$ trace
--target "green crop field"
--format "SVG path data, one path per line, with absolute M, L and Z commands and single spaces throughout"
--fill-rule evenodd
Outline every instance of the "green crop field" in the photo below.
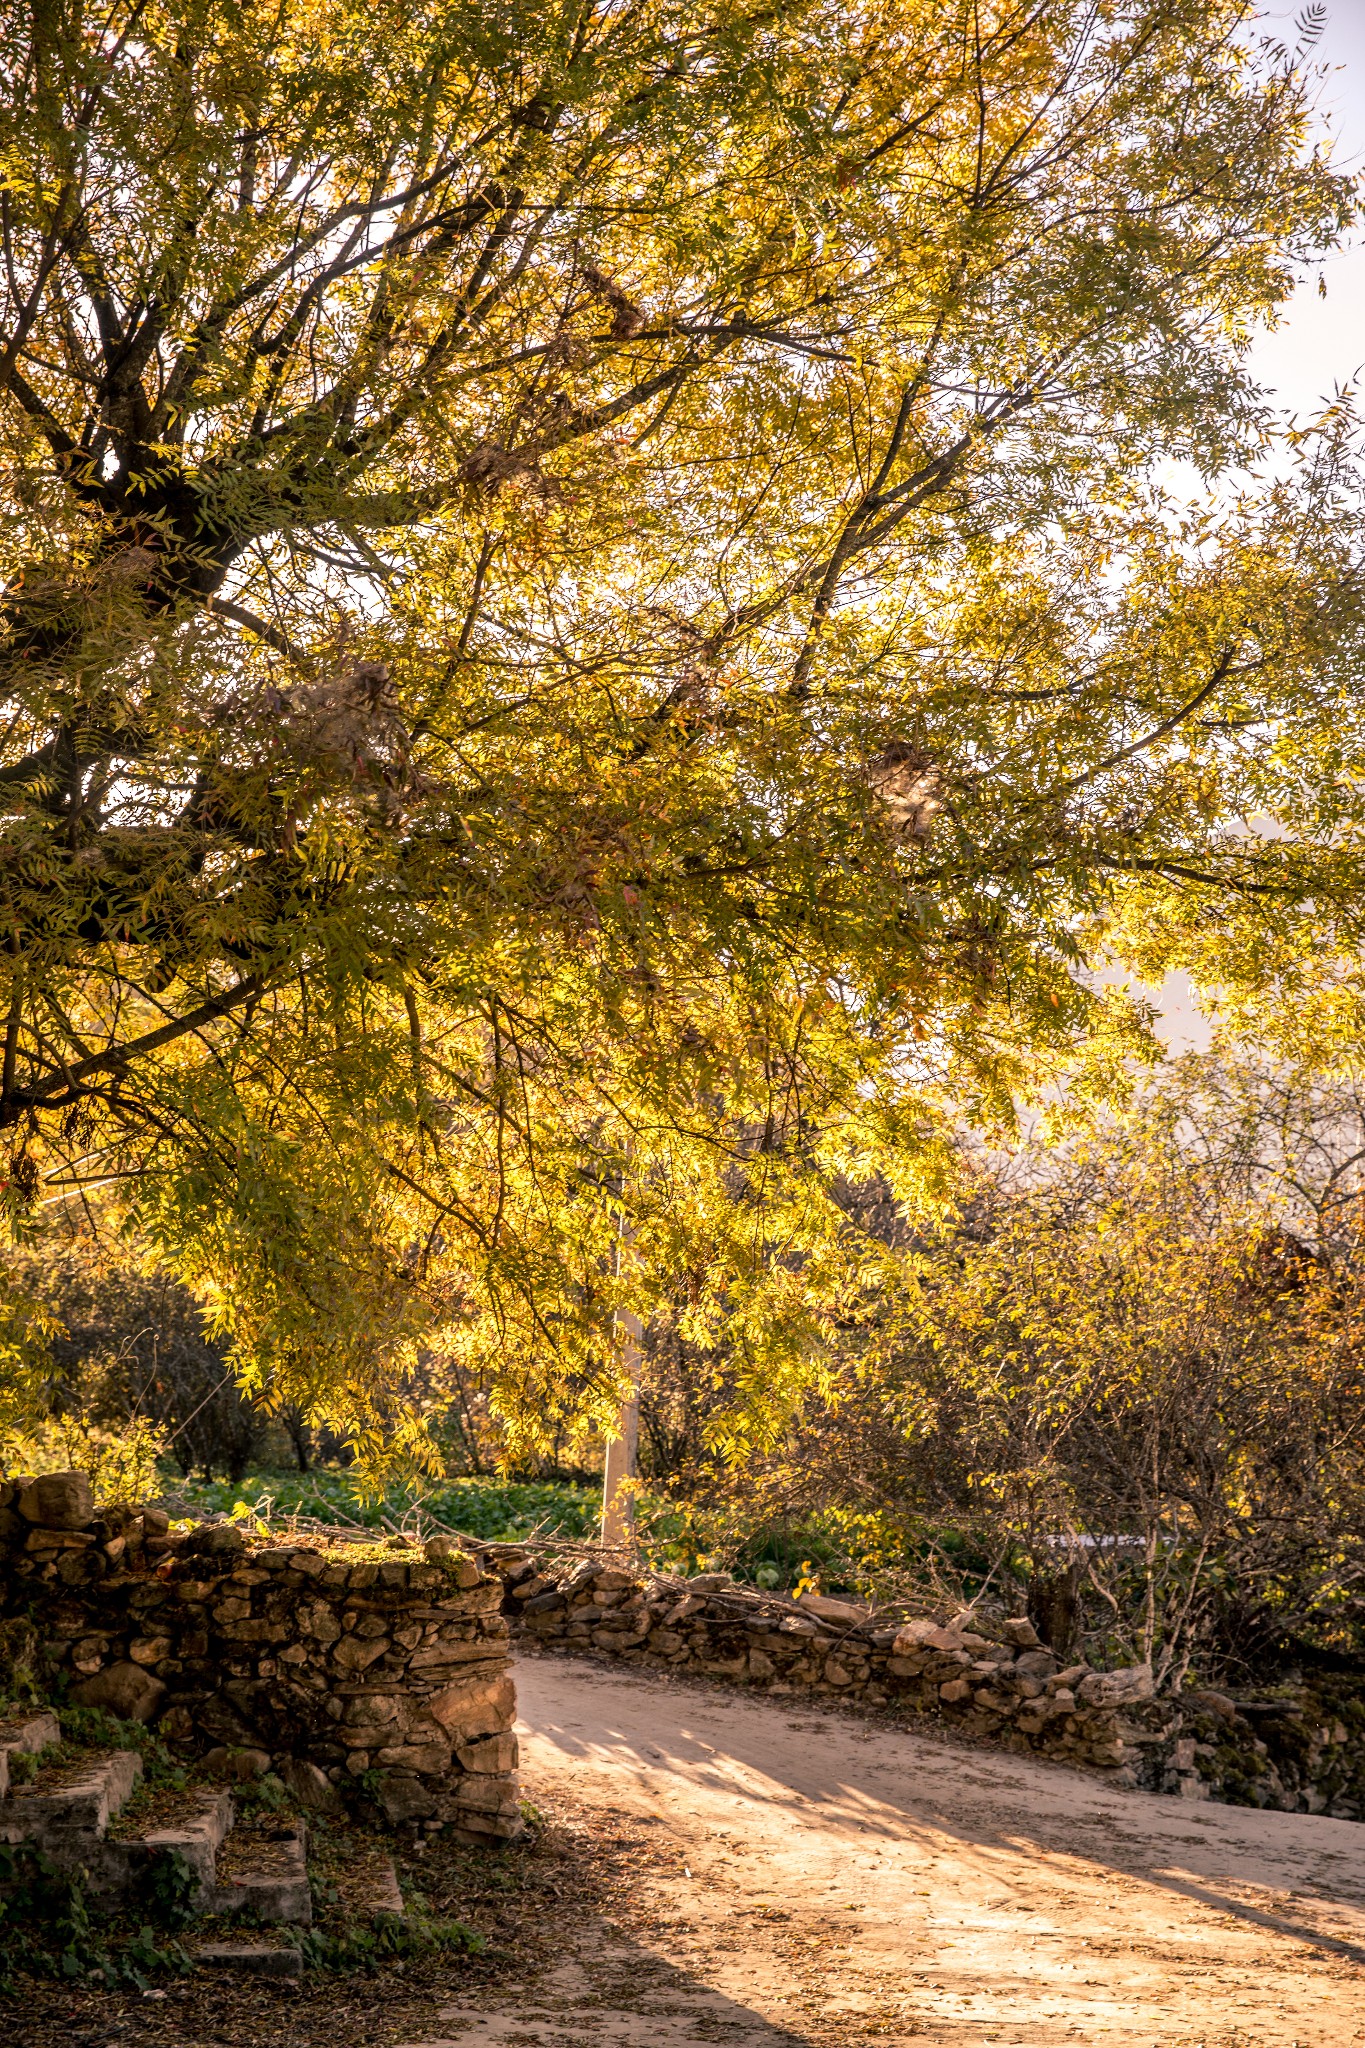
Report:
M 405 1518 L 419 1513 L 453 1529 L 487 1540 L 512 1540 L 533 1534 L 577 1540 L 596 1535 L 599 1501 L 597 1490 L 553 1482 L 507 1482 L 496 1479 L 469 1478 L 428 1484 L 393 1484 L 377 1496 L 363 1497 L 349 1473 L 328 1470 L 310 1473 L 254 1471 L 237 1481 L 189 1479 L 163 1472 L 164 1500 L 182 1502 L 190 1514 L 231 1513 L 240 1505 L 271 1519 L 300 1515 L 339 1526 L 353 1525 L 378 1531 L 402 1526 Z

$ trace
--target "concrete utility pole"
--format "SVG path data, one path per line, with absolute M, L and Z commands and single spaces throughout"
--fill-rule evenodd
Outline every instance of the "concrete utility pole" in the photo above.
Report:
M 617 1433 L 606 1445 L 601 1542 L 608 1547 L 632 1547 L 635 1535 L 635 1503 L 633 1491 L 623 1484 L 636 1478 L 638 1460 L 639 1401 L 643 1331 L 639 1318 L 624 1310 L 617 1315 L 622 1363 L 628 1379 L 628 1390 L 618 1413 Z

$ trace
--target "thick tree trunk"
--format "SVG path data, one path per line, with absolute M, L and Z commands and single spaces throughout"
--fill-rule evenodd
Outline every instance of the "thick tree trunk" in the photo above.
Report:
M 1072 1566 L 1061 1572 L 1036 1572 L 1031 1581 L 1028 1600 L 1028 1614 L 1043 1641 L 1064 1662 L 1075 1642 L 1078 1633 L 1080 1566 Z

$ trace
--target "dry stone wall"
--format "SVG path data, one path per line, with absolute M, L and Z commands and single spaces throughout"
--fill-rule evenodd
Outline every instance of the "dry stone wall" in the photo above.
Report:
M 923 1618 L 882 1625 L 864 1609 L 832 1598 L 795 1602 L 741 1587 L 719 1574 L 680 1581 L 645 1575 L 594 1558 L 562 1565 L 512 1546 L 490 1546 L 483 1553 L 502 1575 L 509 1624 L 524 1645 L 702 1676 L 776 1695 L 818 1697 L 876 1712 L 924 1715 L 1012 1750 L 1032 1752 L 1101 1772 L 1112 1782 L 1201 1799 L 1365 1818 L 1365 1693 L 1360 1684 L 1288 1689 L 1279 1697 L 1252 1702 L 1209 1690 L 1156 1700 L 1148 1666 L 1101 1672 L 1083 1663 L 1060 1664 L 1025 1619 L 1005 1620 L 993 1634 Z
M 794 1602 L 736 1585 L 720 1573 L 677 1582 L 597 1557 L 559 1561 L 509 1545 L 358 1547 L 328 1540 L 261 1541 L 224 1522 L 173 1531 L 161 1510 L 96 1505 L 78 1474 L 0 1482 L 0 1650 L 25 1636 L 52 1691 L 154 1725 L 172 1746 L 230 1773 L 275 1770 L 302 1804 L 326 1807 L 358 1787 L 398 1824 L 453 1827 L 472 1839 L 508 1839 L 519 1831 L 510 1643 L 701 1676 L 778 1695 L 828 1698 L 875 1713 L 927 1716 L 1007 1748 L 1035 1752 L 1174 1795 L 1365 1819 L 1365 1690 L 1358 1679 L 1321 1680 L 1254 1699 L 1204 1690 L 1156 1700 L 1146 1667 L 1109 1672 L 1059 1664 L 1022 1618 L 990 1631 L 923 1618 L 889 1623 L 837 1599 Z
M 81 1474 L 0 1482 L 0 1591 L 7 1628 L 31 1631 L 43 1679 L 78 1702 L 152 1724 L 179 1752 L 207 1756 L 226 1772 L 277 1770 L 304 1805 L 333 1806 L 356 1781 L 395 1823 L 453 1827 L 469 1837 L 507 1839 L 519 1832 L 514 1707 L 502 1583 L 446 1537 L 425 1547 L 364 1550 L 323 1541 L 261 1542 L 226 1522 L 175 1532 L 161 1510 L 96 1505 Z

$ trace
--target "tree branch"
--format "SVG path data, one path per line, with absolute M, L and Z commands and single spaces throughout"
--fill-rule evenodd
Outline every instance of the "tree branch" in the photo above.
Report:
M 12 1126 L 25 1110 L 66 1107 L 80 1096 L 82 1083 L 95 1073 L 120 1072 L 136 1060 L 225 1015 L 237 1007 L 258 997 L 264 988 L 264 977 L 254 974 L 217 997 L 210 998 L 194 1010 L 132 1040 L 69 1066 L 64 1073 L 38 1088 L 16 1090 L 0 1107 L 0 1127 Z

